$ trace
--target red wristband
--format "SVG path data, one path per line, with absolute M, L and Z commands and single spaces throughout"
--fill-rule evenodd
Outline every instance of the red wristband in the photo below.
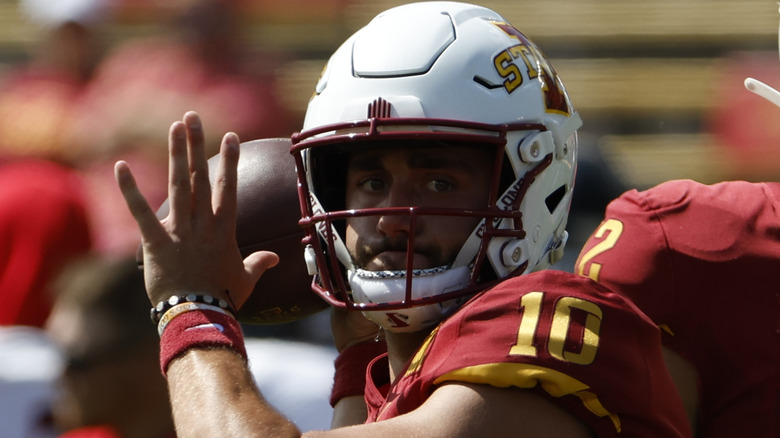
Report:
M 246 361 L 247 356 L 241 327 L 237 320 L 229 315 L 215 311 L 207 310 L 194 310 L 179 315 L 172 319 L 167 325 L 161 335 L 160 346 L 160 361 L 162 373 L 165 377 L 170 362 L 188 349 L 200 347 L 228 347 L 242 355 Z
M 331 407 L 335 407 L 336 403 L 342 398 L 349 396 L 364 395 L 366 380 L 367 367 L 371 361 L 383 353 L 387 352 L 387 347 L 385 341 L 367 341 L 347 347 L 337 357 L 334 363 L 335 370 L 333 387 L 330 400 Z

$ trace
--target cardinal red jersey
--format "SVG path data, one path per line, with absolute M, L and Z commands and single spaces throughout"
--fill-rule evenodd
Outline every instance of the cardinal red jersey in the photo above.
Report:
M 699 437 L 778 437 L 780 354 L 780 306 L 778 301 L 780 264 L 780 184 L 753 184 L 745 182 L 727 182 L 709 186 L 689 181 L 672 181 L 643 192 L 629 191 L 608 205 L 604 220 L 583 248 L 575 268 L 579 274 L 588 276 L 629 297 L 664 330 L 664 343 L 691 363 L 699 375 Z
M 506 280 L 475 297 L 436 328 L 407 366 L 406 370 L 389 388 L 381 383 L 389 377 L 385 355 L 375 360 L 369 368 L 367 376 L 366 399 L 369 406 L 369 421 L 380 421 L 410 412 L 422 405 L 440 383 L 463 382 L 505 387 L 527 388 L 547 397 L 577 417 L 600 437 L 681 437 L 690 435 L 684 410 L 663 361 L 659 329 L 628 300 L 585 278 L 559 271 L 542 271 Z

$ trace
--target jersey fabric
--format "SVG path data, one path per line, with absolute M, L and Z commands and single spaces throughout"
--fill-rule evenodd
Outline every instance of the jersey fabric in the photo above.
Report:
M 528 388 L 548 397 L 578 418 L 600 437 L 681 437 L 690 435 L 683 407 L 663 362 L 659 329 L 628 300 L 587 279 L 565 272 L 547 270 L 506 280 L 476 296 L 434 330 L 392 386 L 387 385 L 388 375 L 386 355 L 374 360 L 367 371 L 366 400 L 369 407 L 369 421 L 380 421 L 410 412 L 423 404 L 440 383 L 451 382 L 486 384 L 498 387 Z
M 664 330 L 664 344 L 690 362 L 699 374 L 699 404 L 698 437 L 713 438 L 742 436 L 775 438 L 780 436 L 778 425 L 780 365 L 780 306 L 778 302 L 780 262 L 780 184 L 756 184 L 744 182 L 726 182 L 709 186 L 686 180 L 665 183 L 646 191 L 629 191 L 608 205 L 604 220 L 583 248 L 575 267 L 577 273 L 588 276 L 629 297 Z

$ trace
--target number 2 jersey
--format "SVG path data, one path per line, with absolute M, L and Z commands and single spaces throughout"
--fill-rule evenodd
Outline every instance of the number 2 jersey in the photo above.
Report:
M 548 397 L 578 418 L 600 437 L 682 437 L 690 435 L 683 407 L 663 360 L 659 329 L 629 301 L 589 279 L 560 271 L 546 270 L 508 279 L 474 297 L 433 331 L 396 381 L 389 386 L 386 354 L 375 360 L 369 367 L 367 374 L 366 399 L 369 409 L 369 421 L 380 421 L 410 412 L 422 405 L 439 384 L 447 382 L 463 382 L 505 387 L 527 388 Z
M 780 303 L 780 184 L 754 184 L 740 181 L 705 185 L 686 180 L 666 182 L 645 192 L 628 191 L 608 206 L 604 220 L 582 249 L 575 270 L 630 298 L 663 329 L 663 343 L 692 364 L 698 374 L 699 403 L 698 436 L 707 438 L 736 437 L 778 437 L 780 362 Z

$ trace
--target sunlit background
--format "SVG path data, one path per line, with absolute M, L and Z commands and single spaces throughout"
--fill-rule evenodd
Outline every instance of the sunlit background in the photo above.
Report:
M 689 178 L 709 183 L 725 179 L 776 179 L 780 173 L 780 110 L 746 91 L 741 83 L 749 75 L 777 87 L 780 83 L 780 63 L 777 50 L 778 4 L 768 0 L 493 0 L 480 3 L 498 11 L 542 48 L 558 71 L 584 121 L 581 136 L 581 166 L 574 212 L 601 211 L 605 203 L 625 188 L 644 188 L 671 178 Z M 276 122 L 277 131 L 258 131 L 261 136 L 283 135 L 298 128 L 314 84 L 328 56 L 344 39 L 380 11 L 407 2 L 382 0 L 235 0 L 230 3 L 239 10 L 241 48 L 263 72 L 277 99 L 271 112 L 290 115 L 285 123 Z M 95 31 L 103 56 L 124 43 L 139 38 L 166 36 L 173 18 L 195 1 L 113 0 L 22 1 L 39 7 L 21 11 L 18 1 L 0 0 L 0 74 L 10 71 L 30 60 L 57 18 L 46 17 L 47 4 L 80 3 L 103 5 L 96 17 L 82 20 Z M 155 128 L 164 142 L 167 123 L 179 116 L 179 107 L 172 105 L 170 114 L 154 110 L 156 98 L 140 102 L 140 119 L 156 117 L 156 122 L 136 119 L 133 114 L 124 114 L 129 122 Z M 111 98 L 116 106 L 122 106 L 127 93 Z M 107 124 L 96 124 L 88 132 L 106 129 Z M 131 76 L 135 67 L 125 65 L 125 74 Z M 218 122 L 216 128 L 238 129 Z M 102 93 L 111 94 L 110 86 Z

